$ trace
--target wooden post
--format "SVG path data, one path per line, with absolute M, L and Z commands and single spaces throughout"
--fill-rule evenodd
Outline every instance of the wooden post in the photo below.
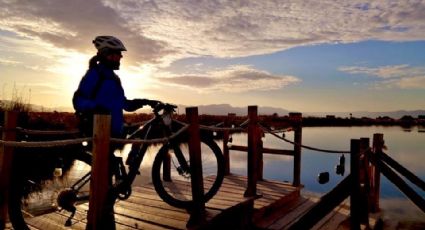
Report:
M 371 165 L 370 176 L 371 176 L 370 181 L 370 209 L 372 213 L 375 213 L 379 211 L 380 188 L 380 168 L 374 165 L 372 167 Z M 372 153 L 377 157 L 375 158 L 379 159 L 378 157 L 382 151 L 384 144 L 383 134 L 377 133 L 373 135 L 373 140 Z
M 260 139 L 259 140 L 258 147 L 259 145 L 258 160 L 258 177 L 257 179 L 261 181 L 264 179 L 263 176 L 263 167 L 264 163 L 263 158 L 263 143 L 262 138 L 261 138 L 264 133 L 262 130 L 259 130 L 260 133 L 259 136 Z
M 369 227 L 369 206 L 368 202 L 369 198 L 369 183 L 370 185 L 369 178 L 369 173 L 368 175 L 369 167 L 368 151 L 370 144 L 370 139 L 368 138 L 361 138 L 360 141 L 360 154 L 359 174 L 360 190 L 361 208 L 361 215 L 360 219 L 361 223 L 367 225 L 365 226 Z
M 248 127 L 248 152 L 247 167 L 248 173 L 247 171 L 248 179 L 247 188 L 244 194 L 245 197 L 256 196 L 256 185 L 258 177 L 259 142 L 260 138 L 259 132 L 259 128 L 257 123 L 258 121 L 258 106 L 248 106 L 248 120 L 249 118 Z
M 225 162 L 225 175 L 229 175 L 230 173 L 230 159 L 228 143 L 229 139 L 229 131 L 224 131 L 223 134 L 223 154 Z M 231 127 L 232 122 L 233 123 L 235 116 L 235 114 L 230 112 L 224 122 L 224 127 Z
M 9 147 L 2 145 L 0 147 L 0 229 L 5 229 L 5 224 L 8 218 L 8 208 L 9 192 L 11 176 L 11 169 L 13 157 L 13 147 Z M 4 124 L 2 136 L 2 140 L 7 141 L 16 141 L 16 128 L 17 122 L 18 112 L 12 111 L 5 111 Z
M 190 126 L 188 130 L 189 136 L 189 144 L 188 142 L 190 161 L 191 181 L 192 193 L 193 205 L 190 210 L 191 214 L 190 218 L 187 224 L 187 227 L 194 227 L 197 225 L 202 224 L 205 220 L 205 212 L 204 193 L 203 176 L 201 154 L 200 133 L 199 126 L 198 107 L 187 107 L 186 110 L 186 114 L 187 120 Z
M 293 127 L 294 131 L 294 143 L 295 141 L 294 149 L 294 160 L 293 179 L 293 185 L 296 186 L 300 186 L 301 184 L 301 156 L 302 134 L 302 114 L 300 113 L 289 113 L 289 117 Z
M 87 230 L 111 229 L 111 226 L 105 226 L 108 221 L 105 221 L 105 218 L 110 218 L 110 214 L 107 206 L 108 199 L 110 195 L 109 193 L 111 178 L 109 170 L 110 166 L 110 145 L 111 123 L 111 119 L 110 115 L 96 115 L 94 117 L 93 144 L 93 156 L 90 189 L 89 207 L 88 216 Z
M 360 140 L 356 139 L 351 139 L 350 152 L 350 168 L 352 181 L 351 185 L 350 208 L 350 230 L 360 230 L 360 214 L 361 210 L 360 191 L 359 170 L 360 154 Z

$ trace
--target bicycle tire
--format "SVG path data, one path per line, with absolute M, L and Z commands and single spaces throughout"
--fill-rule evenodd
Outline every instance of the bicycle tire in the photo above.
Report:
M 190 179 L 186 183 L 189 187 L 184 198 L 181 196 L 172 194 L 173 191 L 167 189 L 168 185 L 173 186 L 183 186 L 180 182 L 174 178 L 172 181 L 168 182 L 161 179 L 161 170 L 163 163 L 169 152 L 171 146 L 167 144 L 161 147 L 156 156 L 152 168 L 152 182 L 157 193 L 165 202 L 175 207 L 188 209 L 193 205 L 193 201 L 191 197 Z M 202 157 L 207 156 L 205 155 L 213 156 L 216 169 L 213 173 L 215 177 L 210 177 L 207 182 L 204 172 L 204 202 L 208 202 L 218 191 L 224 179 L 224 158 L 220 149 L 213 139 L 209 138 L 201 138 L 201 143 L 210 149 L 210 151 L 202 151 Z M 202 160 L 203 164 L 203 171 L 206 170 L 205 160 Z M 181 151 L 181 146 L 174 145 L 174 147 Z
M 23 202 L 26 198 L 25 199 L 23 193 L 22 188 L 16 186 L 11 186 L 11 191 L 9 196 L 8 207 L 9 218 L 12 225 L 14 229 L 25 230 L 30 229 L 25 221 L 24 216 L 28 215 L 25 209 Z M 91 171 L 92 155 L 86 152 L 80 152 L 75 155 L 74 165 L 80 165 L 80 163 L 76 163 L 75 161 L 83 162 L 85 168 L 84 171 Z M 56 201 L 56 196 L 51 196 L 52 200 Z M 56 208 L 51 210 L 50 212 L 59 210 Z M 80 177 L 76 176 L 74 180 L 78 180 Z M 43 193 L 43 190 L 35 192 L 38 193 Z M 50 210 L 44 210 L 48 213 Z M 70 177 L 70 175 L 66 175 Z M 65 187 L 62 189 L 66 189 Z M 43 195 L 40 196 L 44 197 Z M 90 185 L 85 185 L 88 186 Z

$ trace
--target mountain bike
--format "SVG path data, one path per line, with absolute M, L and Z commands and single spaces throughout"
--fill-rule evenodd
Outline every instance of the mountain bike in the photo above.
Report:
M 187 144 L 188 136 L 186 131 L 182 131 L 179 135 L 173 135 L 185 125 L 180 122 L 176 122 L 172 117 L 176 105 L 159 103 L 153 110 L 154 117 L 129 135 L 126 139 L 139 139 L 146 140 L 166 138 L 166 142 L 162 144 L 154 159 L 151 172 L 152 182 L 157 193 L 166 203 L 176 207 L 189 209 L 193 204 L 190 179 L 191 175 L 188 149 Z M 56 196 L 56 201 L 45 210 L 37 213 L 66 210 L 71 213 L 64 226 L 70 226 L 76 210 L 76 205 L 89 201 L 89 188 L 91 173 L 92 154 L 88 151 L 80 151 L 75 154 L 74 170 L 69 171 L 68 175 L 62 177 L 60 189 L 52 191 L 40 190 L 36 196 L 41 198 Z M 111 176 L 112 184 L 109 191 L 114 195 L 114 200 L 124 200 L 130 197 L 132 192 L 132 185 L 135 180 L 136 176 L 140 174 L 140 167 L 145 156 L 152 144 L 138 142 L 133 144 L 125 162 L 122 157 L 111 156 Z M 202 165 L 204 180 L 204 202 L 210 200 L 218 191 L 223 181 L 224 175 L 224 158 L 220 149 L 214 140 L 214 132 L 200 129 Z M 29 229 L 24 218 L 31 210 L 26 201 L 27 197 L 12 189 L 9 201 L 9 215 L 14 229 Z M 174 192 L 175 187 L 179 187 L 178 191 Z

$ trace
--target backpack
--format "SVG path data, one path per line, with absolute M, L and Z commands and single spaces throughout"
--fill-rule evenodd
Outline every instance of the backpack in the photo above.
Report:
M 84 96 L 81 93 L 79 86 L 78 89 L 74 92 L 72 100 L 73 106 L 75 110 L 75 115 L 77 119 L 78 127 L 79 130 L 81 134 L 85 137 L 91 137 L 93 133 L 93 122 L 94 124 L 93 117 L 96 111 L 90 110 L 78 110 L 76 106 L 76 102 L 77 98 L 82 97 Z M 96 83 L 95 87 L 88 98 L 85 99 L 93 100 L 95 99 L 100 88 L 105 78 L 100 70 L 99 72 L 98 70 L 99 75 L 99 79 Z

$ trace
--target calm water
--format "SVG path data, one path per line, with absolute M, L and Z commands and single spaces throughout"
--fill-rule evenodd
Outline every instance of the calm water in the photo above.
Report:
M 357 139 L 363 137 L 368 137 L 372 141 L 373 133 L 383 133 L 386 147 L 385 152 L 425 181 L 425 132 L 418 132 L 418 127 L 413 127 L 409 132 L 400 127 L 389 127 L 373 126 L 371 127 L 311 127 L 303 128 L 303 144 L 306 145 L 319 148 L 346 151 L 350 149 L 350 139 Z M 339 163 L 339 158 L 342 154 L 323 153 L 302 148 L 302 157 L 301 181 L 305 186 L 302 192 L 309 193 L 313 193 L 320 195 L 329 191 L 345 177 L 335 174 L 335 166 Z M 405 197 L 392 183 L 382 176 L 381 179 L 381 206 L 388 217 L 396 216 L 404 219 L 425 220 L 425 214 Z M 264 155 L 264 178 L 292 182 L 293 174 L 293 158 L 288 156 Z M 246 154 L 232 150 L 231 155 L 231 168 L 232 172 L 246 175 Z M 271 135 L 266 135 L 263 141 L 265 147 L 285 149 L 291 149 L 294 147 Z M 318 183 L 317 176 L 321 172 L 330 172 L 330 178 L 329 182 L 323 185 Z M 246 145 L 246 134 L 233 135 L 233 144 L 238 145 Z M 345 154 L 346 161 L 345 164 L 346 168 L 345 176 L 349 174 L 350 156 Z M 293 132 L 287 132 L 286 139 L 293 140 Z M 414 188 L 423 197 L 425 197 L 425 193 Z
M 350 140 L 368 136 L 372 143 L 373 133 L 383 133 L 386 147 L 385 152 L 425 181 L 425 132 L 418 132 L 418 128 L 414 127 L 408 132 L 400 127 L 389 127 L 373 126 L 371 127 L 311 127 L 303 128 L 303 144 L 318 148 L 345 151 L 350 150 Z M 305 187 L 301 192 L 320 196 L 331 190 L 338 183 L 345 177 L 335 174 L 335 167 L 339 161 L 341 154 L 323 153 L 302 148 L 302 155 L 301 182 Z M 381 207 L 388 218 L 401 218 L 405 220 L 420 220 L 425 221 L 425 215 L 382 175 L 381 180 Z M 264 154 L 264 178 L 292 182 L 293 174 L 293 157 L 287 156 L 268 155 Z M 150 182 L 151 166 L 159 146 L 149 148 L 141 167 L 141 175 L 136 178 L 136 185 Z M 246 175 L 247 169 L 246 153 L 231 150 L 231 173 Z M 267 133 L 263 140 L 265 147 L 283 149 L 292 149 L 293 146 Z M 234 134 L 233 139 L 233 145 L 247 145 L 247 134 Z M 321 172 L 329 172 L 330 176 L 329 182 L 325 184 L 318 184 L 317 175 Z M 349 155 L 345 153 L 345 176 L 349 174 L 350 166 Z M 124 150 L 115 154 L 121 154 L 125 159 L 130 146 L 126 146 Z M 287 132 L 286 139 L 293 140 L 293 132 Z M 425 193 L 415 188 L 424 198 Z M 219 146 L 222 147 L 222 142 L 218 142 Z

